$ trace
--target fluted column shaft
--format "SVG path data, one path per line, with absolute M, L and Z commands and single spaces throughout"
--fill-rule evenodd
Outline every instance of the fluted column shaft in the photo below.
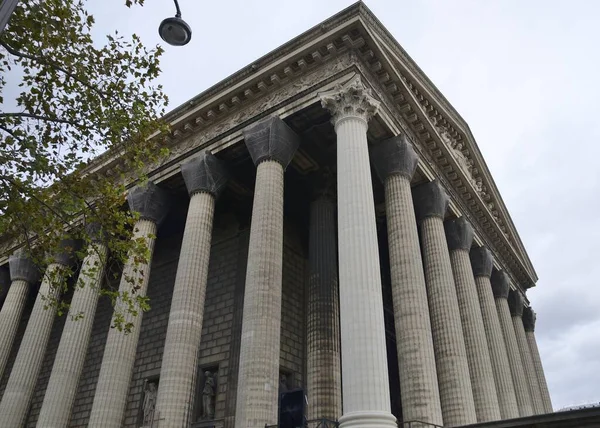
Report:
M 45 308 L 47 305 L 46 298 L 53 300 L 60 298 L 60 287 L 55 284 L 62 282 L 67 268 L 63 263 L 51 263 L 47 268 L 33 308 L 15 361 L 0 405 L 0 427 L 5 428 L 21 427 L 24 423 L 37 380 L 41 368 L 56 312 L 54 308 Z
M 236 427 L 259 427 L 277 422 L 277 403 L 279 368 L 282 284 L 283 216 L 283 196 L 284 174 L 282 165 L 275 161 L 265 160 L 258 165 L 257 171 L 250 237 L 244 303 L 237 402 L 236 407 Z
M 529 307 L 524 309 L 523 318 L 523 323 L 526 337 L 530 351 L 539 387 L 544 410 L 545 413 L 552 413 L 553 411 L 551 400 L 544 372 L 540 356 L 534 331 L 535 331 L 536 315 L 534 311 Z
M 495 301 L 499 318 L 502 328 L 508 355 L 519 411 L 521 417 L 533 415 L 533 407 L 529 389 L 526 378 L 515 334 L 506 299 L 496 298 Z
M 528 330 L 525 334 L 532 356 L 534 367 L 541 392 L 542 401 L 545 413 L 552 413 L 553 411 L 551 400 L 539 352 L 534 332 Z
M 524 307 L 521 295 L 511 290 L 509 297 L 509 308 L 511 312 L 512 320 L 516 338 L 531 396 L 534 414 L 541 414 L 545 413 L 544 405 L 542 401 L 541 393 L 529 347 L 525 334 L 522 316 Z
M 402 405 L 403 421 L 421 421 L 439 425 L 443 424 L 429 311 L 418 233 L 411 191 L 410 178 L 413 174 L 418 160 L 413 148 L 402 134 L 374 146 L 371 155 L 378 174 L 384 183 L 385 193 L 392 292 Z
M 217 196 L 226 184 L 226 174 L 219 161 L 212 154 L 205 152 L 202 155 L 182 165 L 182 173 L 191 199 L 189 205 L 174 287 L 162 363 L 155 415 L 155 419 L 160 421 L 160 426 L 166 428 L 177 428 L 190 425 L 194 400 L 196 374 L 198 367 L 198 351 L 200 346 L 211 246 L 215 204 Z
M 367 137 L 367 121 L 379 105 L 373 98 L 357 76 L 343 86 L 321 96 L 323 105 L 332 112 L 337 138 L 338 239 L 340 270 L 340 310 L 343 393 L 343 415 L 340 419 L 341 428 L 362 426 L 379 427 L 396 427 L 395 417 L 391 415 L 382 291 L 371 174 Z
M 490 252 L 485 248 L 471 249 L 471 263 L 475 277 L 475 282 L 489 351 L 501 416 L 502 419 L 510 419 L 519 417 L 519 413 L 506 347 L 495 304 L 490 282 L 490 277 L 493 265 L 493 260 Z M 482 263 L 488 266 L 482 267 Z
M 444 422 L 448 426 L 462 425 L 476 422 L 476 416 L 469 374 L 468 363 L 462 330 L 457 298 L 452 277 L 449 257 L 443 233 L 443 225 L 441 219 L 436 217 L 429 217 L 421 223 L 424 266 L 429 299 L 433 335 Z
M 422 251 L 432 329 L 443 418 L 445 426 L 452 426 L 469 424 L 477 421 L 464 338 L 461 323 L 458 301 L 444 229 L 443 218 L 447 208 L 448 198 L 438 182 L 431 182 L 416 187 L 414 194 L 417 216 L 420 222 Z
M 456 288 L 468 361 L 476 413 L 478 422 L 500 420 L 500 413 L 494 378 L 485 331 L 469 254 L 473 239 L 473 228 L 463 217 L 455 219 L 446 221 L 445 226 L 450 255 L 451 264 Z
M 156 419 L 160 420 L 160 427 L 180 427 L 189 424 L 194 401 L 193 397 L 195 386 L 193 381 L 197 370 L 197 357 L 201 336 L 211 243 L 215 200 L 213 195 L 206 193 L 197 193 L 191 196 L 175 282 L 163 357 L 157 404 Z
M 38 277 L 36 268 L 30 260 L 24 256 L 20 251 L 10 256 L 9 260 L 10 274 L 12 281 L 0 312 L 0 378 L 2 378 L 12 347 L 27 299 L 29 287 L 37 281 Z
M 139 311 L 136 315 L 131 314 L 125 302 L 118 298 L 114 308 L 123 318 L 123 325 L 131 325 L 131 331 L 126 333 L 115 328 L 111 328 L 108 333 L 88 427 L 107 428 L 116 428 L 121 427 L 138 343 L 143 312 Z M 128 259 L 123 269 L 119 289 L 120 294 L 127 293 L 131 296 L 146 296 L 151 264 L 157 230 L 157 224 L 153 221 L 145 219 L 139 219 L 134 226 L 133 240 L 143 239 L 149 252 L 148 260 L 142 261 L 136 260 L 134 255 Z
M 62 428 L 68 425 L 74 400 L 85 359 L 95 316 L 101 283 L 103 278 L 108 250 L 106 246 L 99 242 L 93 242 L 90 246 L 86 257 L 83 262 L 63 330 L 37 424 L 41 427 L 48 428 Z
M 337 123 L 336 130 L 338 143 L 338 231 L 340 274 L 340 302 L 344 417 L 356 412 L 369 411 L 390 412 L 389 389 L 387 374 L 387 362 L 379 259 L 372 188 L 366 135 L 367 125 L 363 119 L 349 117 Z
M 182 165 L 182 173 L 190 196 L 190 200 L 174 287 L 162 363 L 155 416 L 163 428 L 177 428 L 190 425 L 194 401 L 195 383 L 198 361 L 198 351 L 200 346 L 211 246 L 215 204 L 216 197 L 226 184 L 226 174 L 219 161 L 212 154 L 206 152 Z
M 335 203 L 327 196 L 320 196 L 310 204 L 308 300 L 307 317 L 307 379 L 308 419 L 327 418 L 335 421 L 342 415 L 341 382 L 340 338 L 337 258 L 335 226 Z
M 12 346 L 27 298 L 29 287 L 28 281 L 20 279 L 15 279 L 11 284 L 0 312 L 0 378 L 1 378 L 8 360 Z
M 282 296 L 283 240 L 284 170 L 292 159 L 299 144 L 299 138 L 279 117 L 271 117 L 244 130 L 244 140 L 257 170 L 252 215 L 244 297 L 235 422 L 235 428 L 261 428 L 266 424 L 275 424 L 277 420 Z
M 507 300 L 509 285 L 508 278 L 504 272 L 494 270 L 492 278 L 492 287 L 494 291 L 495 305 L 502 330 L 508 357 L 520 417 L 533 415 L 533 405 L 516 337 Z M 502 286 L 502 290 L 498 289 Z
M 536 373 L 526 336 L 523 329 L 521 317 L 513 316 L 512 320 L 518 345 L 531 395 L 532 399 L 534 414 L 541 414 L 545 413 L 544 405 L 542 400 Z

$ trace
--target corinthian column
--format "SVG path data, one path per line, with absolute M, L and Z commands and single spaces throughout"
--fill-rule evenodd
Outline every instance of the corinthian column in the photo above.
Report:
M 334 196 L 326 189 L 310 204 L 309 255 L 309 271 L 307 317 L 307 379 L 308 419 L 326 418 L 332 420 L 338 420 L 342 413 L 341 383 L 340 336 L 339 313 L 337 247 L 335 228 L 335 207 Z
M 410 181 L 416 169 L 418 158 L 413 148 L 404 135 L 400 135 L 373 146 L 371 154 L 377 173 L 385 187 L 390 265 L 400 384 L 402 395 L 402 413 L 404 421 L 421 421 L 439 425 L 443 424 L 429 311 L 417 226 L 411 192 Z
M 420 224 L 423 259 L 432 327 L 432 331 L 444 425 L 449 426 L 464 425 L 477 422 L 464 337 L 461 322 L 461 318 L 450 258 L 445 236 L 443 221 L 449 201 L 448 196 L 437 180 L 417 186 L 413 193 L 417 218 Z
M 463 216 L 445 221 L 445 229 L 458 300 L 467 355 L 471 377 L 475 407 L 478 423 L 500 419 L 500 414 L 492 366 L 484 327 L 482 314 L 477 295 L 477 290 L 469 256 L 469 251 L 471 247 L 474 235 L 472 226 Z
M 532 400 L 534 414 L 543 414 L 545 411 L 535 369 L 526 337 L 522 318 L 524 306 L 524 302 L 522 297 L 518 292 L 510 290 L 508 301 L 518 346 Z
M 70 305 L 69 314 L 66 318 L 51 374 L 38 420 L 38 426 L 46 428 L 65 428 L 68 424 L 79 380 L 83 367 L 95 316 L 100 287 L 103 278 L 108 250 L 105 244 L 101 242 L 99 230 L 95 230 L 95 226 L 90 226 L 89 230 L 96 239 L 89 246 L 78 279 Z M 77 314 L 83 314 L 82 318 Z
M 123 323 L 131 326 L 130 332 L 121 331 L 110 327 L 107 338 L 89 422 L 88 428 L 118 428 L 122 426 L 122 421 L 135 359 L 143 313 L 139 310 L 136 316 L 129 312 L 127 303 L 118 298 L 114 308 L 123 318 Z M 164 219 L 168 211 L 168 199 L 165 191 L 149 181 L 146 186 L 133 188 L 126 197 L 131 211 L 140 213 L 140 219 L 135 223 L 132 240 L 143 240 L 148 250 L 148 259 L 142 261 L 134 254 L 130 255 L 123 269 L 119 289 L 120 296 L 126 293 L 133 298 L 137 296 L 144 297 L 147 290 L 156 235 L 158 226 Z
M 490 251 L 484 247 L 472 248 L 470 252 L 471 265 L 473 272 L 483 320 L 495 383 L 501 417 L 503 419 L 510 419 L 520 417 L 505 343 L 494 299 L 490 282 L 493 266 L 493 257 Z
M 10 276 L 12 281 L 8 290 L 4 303 L 0 312 L 0 379 L 2 377 L 13 343 L 27 298 L 29 288 L 35 284 L 39 278 L 39 273 L 36 267 L 21 249 L 9 257 L 9 264 Z
M 162 428 L 176 428 L 189 426 L 192 407 L 200 344 L 210 255 L 215 203 L 216 198 L 225 187 L 227 180 L 227 175 L 219 160 L 207 151 L 204 154 L 182 165 L 181 170 L 191 199 L 189 205 L 174 287 L 162 363 L 156 408 L 156 419 Z
M 279 117 L 272 117 L 244 130 L 245 143 L 257 168 L 249 246 L 243 312 L 235 422 L 237 428 L 261 428 L 266 424 L 275 424 L 277 420 L 278 386 L 279 370 L 283 255 L 283 208 L 284 170 L 292 159 L 299 144 L 299 138 Z
M 523 318 L 523 323 L 526 337 L 531 354 L 540 390 L 543 405 L 545 413 L 552 413 L 553 411 L 551 400 L 544 372 L 534 332 L 535 328 L 536 316 L 535 312 L 529 307 L 524 309 Z
M 340 419 L 341 427 L 396 427 L 396 421 L 390 410 L 390 402 L 379 256 L 367 137 L 368 121 L 380 106 L 357 75 L 349 81 L 331 91 L 321 94 L 322 105 L 330 111 L 337 136 L 338 241 L 340 272 L 340 319 L 341 331 L 343 394 L 343 415 Z
M 515 333 L 507 300 L 510 288 L 508 275 L 503 271 L 493 269 L 491 280 L 492 291 L 494 295 L 497 313 L 501 325 L 505 343 L 515 392 L 520 417 L 533 415 L 533 406 L 531 397 Z
M 53 262 L 48 265 L 45 273 L 13 366 L 0 406 L 0 427 L 7 428 L 20 427 L 24 424 L 46 350 L 56 312 L 55 308 L 47 308 L 47 299 L 56 300 L 60 298 L 63 285 L 75 248 L 75 242 L 71 240 L 63 240 L 61 244 L 61 252 L 53 256 Z

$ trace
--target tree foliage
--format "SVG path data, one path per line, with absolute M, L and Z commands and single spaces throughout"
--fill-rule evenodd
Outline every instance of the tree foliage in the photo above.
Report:
M 138 36 L 125 37 L 115 32 L 102 40 L 93 40 L 91 33 L 95 18 L 86 11 L 86 0 L 21 0 L 5 31 L 0 36 L 0 215 L 0 239 L 5 256 L 23 244 L 42 272 L 51 261 L 62 239 L 77 239 L 83 245 L 68 248 L 80 261 L 98 236 L 109 249 L 111 264 L 122 265 L 130 253 L 135 260 L 146 261 L 149 253 L 143 240 L 130 240 L 137 215 L 124 208 L 126 189 L 132 177 L 144 181 L 144 166 L 155 162 L 166 152 L 159 137 L 167 126 L 159 121 L 168 100 L 156 80 L 160 72 L 159 63 L 162 47 L 146 48 Z M 135 293 L 120 295 L 116 289 L 118 283 L 113 277 L 101 291 L 115 302 L 123 299 L 129 312 L 135 313 L 148 307 L 148 301 Z M 52 277 L 53 287 L 64 291 L 71 281 Z M 59 312 L 65 312 L 66 305 L 47 295 L 48 304 L 57 306 Z M 101 235 L 91 233 L 83 224 L 100 225 Z M 128 328 L 118 313 L 113 320 L 118 328 Z M 14 99 L 4 99 L 4 94 L 17 87 L 19 92 Z M 117 277 L 120 270 L 110 265 L 106 271 Z M 127 0 L 124 5 L 142 4 L 144 0 Z M 98 264 L 81 275 L 92 275 Z M 68 276 L 76 277 L 78 273 L 74 267 Z M 112 154 L 118 154 L 118 162 L 114 162 Z

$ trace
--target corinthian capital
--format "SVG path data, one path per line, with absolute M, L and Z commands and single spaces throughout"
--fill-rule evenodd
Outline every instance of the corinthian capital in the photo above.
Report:
M 374 99 L 371 94 L 371 90 L 364 85 L 359 75 L 355 75 L 346 83 L 337 85 L 334 89 L 320 94 L 321 102 L 322 106 L 331 112 L 334 126 L 341 120 L 350 117 L 359 118 L 367 122 L 378 110 L 380 102 Z

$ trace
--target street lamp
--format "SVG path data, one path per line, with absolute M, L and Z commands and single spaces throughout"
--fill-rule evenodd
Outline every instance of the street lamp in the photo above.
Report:
M 159 27 L 159 33 L 162 39 L 167 43 L 174 46 L 182 46 L 187 44 L 191 39 L 192 32 L 190 27 L 181 17 L 181 12 L 177 0 L 174 0 L 176 8 L 176 13 L 175 17 L 163 19 Z

